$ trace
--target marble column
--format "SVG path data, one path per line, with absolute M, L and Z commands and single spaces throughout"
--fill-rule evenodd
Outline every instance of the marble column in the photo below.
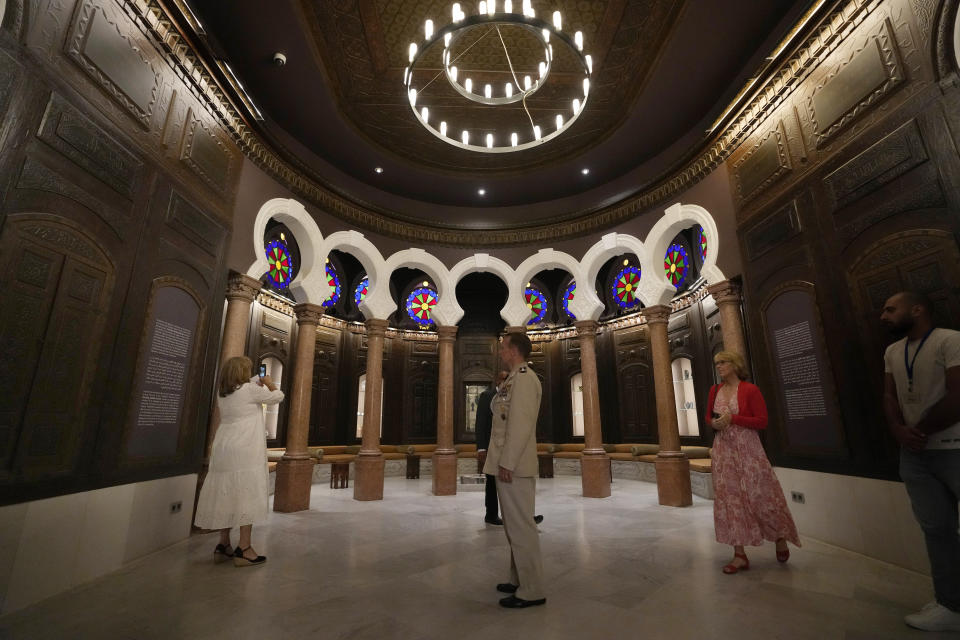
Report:
M 439 340 L 439 372 L 437 406 L 437 447 L 433 456 L 433 494 L 439 496 L 456 494 L 457 471 L 457 456 L 454 446 L 453 421 L 454 379 L 454 347 L 457 330 L 457 326 L 438 326 Z
M 643 314 L 648 322 L 653 360 L 653 374 L 655 387 L 659 443 L 660 449 L 655 463 L 659 503 L 668 506 L 688 506 L 692 504 L 689 461 L 681 451 L 673 377 L 667 329 L 671 308 L 665 304 L 645 308 Z
M 262 286 L 260 281 L 249 276 L 232 271 L 228 279 L 226 291 L 227 309 L 223 332 L 220 361 L 221 365 L 227 360 L 232 357 L 244 355 L 249 327 L 251 306 Z
M 743 330 L 740 306 L 741 298 L 741 291 L 738 285 L 727 280 L 707 286 L 707 289 L 718 305 L 720 316 L 721 331 L 724 349 L 738 353 L 747 359 L 746 345 Z
M 582 492 L 584 497 L 604 498 L 611 496 L 610 460 L 602 446 L 602 434 L 597 374 L 596 349 L 596 334 L 598 323 L 591 320 L 575 321 L 575 326 L 579 340 L 583 389 L 584 423 L 584 435 L 585 447 L 582 453 L 581 462 Z
M 314 463 L 307 450 L 316 334 L 316 328 L 324 311 L 321 306 L 309 303 L 301 303 L 294 307 L 298 328 L 293 366 L 291 390 L 287 399 L 288 411 L 286 450 L 276 469 L 276 483 L 274 499 L 274 510 L 278 512 L 294 512 L 308 509 L 311 489 Z
M 379 444 L 381 421 L 382 383 L 382 369 L 384 338 L 388 320 L 380 319 L 370 319 L 365 322 L 367 343 L 366 378 L 366 386 L 364 400 L 364 414 L 361 449 L 355 461 L 354 499 L 360 501 L 383 500 L 383 495 L 385 462 Z

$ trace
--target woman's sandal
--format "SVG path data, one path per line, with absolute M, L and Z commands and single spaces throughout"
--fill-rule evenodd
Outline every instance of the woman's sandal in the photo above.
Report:
M 234 553 L 232 548 L 228 545 L 218 544 L 215 549 L 214 554 L 214 563 L 221 563 L 233 557 Z
M 785 546 L 785 550 L 776 549 L 776 556 L 778 563 L 785 563 L 789 560 L 790 554 L 789 548 Z
M 251 560 L 244 556 L 245 551 L 251 548 L 250 546 L 242 549 L 238 546 L 234 552 L 233 558 L 235 567 L 245 567 L 259 565 L 265 563 L 267 559 L 265 556 L 259 555 L 255 559 Z
M 741 571 L 746 571 L 750 569 L 749 561 L 746 555 L 742 553 L 734 553 L 734 559 L 739 558 L 743 560 L 744 564 L 740 566 L 737 565 L 732 562 L 724 566 L 722 570 L 724 574 L 735 574 Z

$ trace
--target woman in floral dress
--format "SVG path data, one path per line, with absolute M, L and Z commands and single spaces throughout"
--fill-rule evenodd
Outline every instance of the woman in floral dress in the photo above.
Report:
M 717 372 L 723 383 L 712 386 L 709 396 L 706 423 L 716 431 L 712 454 L 712 474 L 715 493 L 714 516 L 717 542 L 734 546 L 734 559 L 723 568 L 724 573 L 731 574 L 750 569 L 744 546 L 760 546 L 765 539 L 776 543 L 776 558 L 781 563 L 789 559 L 788 541 L 799 547 L 800 543 L 796 527 L 787 506 L 782 489 L 761 445 L 757 431 L 766 428 L 768 419 L 766 406 L 759 388 L 743 379 L 747 376 L 745 361 L 739 353 L 721 350 L 714 358 Z

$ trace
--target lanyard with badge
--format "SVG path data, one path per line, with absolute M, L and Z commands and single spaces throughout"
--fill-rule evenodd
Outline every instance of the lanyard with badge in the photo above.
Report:
M 919 393 L 915 392 L 913 387 L 914 373 L 914 366 L 918 355 L 924 344 L 935 328 L 931 328 L 922 338 L 911 360 L 908 356 L 909 339 L 905 342 L 904 353 L 904 360 L 908 381 L 908 390 L 906 402 L 911 403 L 915 403 L 919 402 Z

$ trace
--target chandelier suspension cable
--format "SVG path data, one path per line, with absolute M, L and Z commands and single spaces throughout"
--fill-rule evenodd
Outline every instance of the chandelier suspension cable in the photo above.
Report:
M 511 73 L 518 90 L 522 93 L 522 98 L 521 102 L 525 112 L 531 124 L 531 131 L 534 131 L 535 126 L 526 103 L 528 92 L 522 89 L 514 69 L 506 46 L 500 30 L 499 25 L 495 25 L 496 30 L 501 42 Z
M 451 64 L 456 62 L 472 48 L 493 31 L 492 29 L 489 29 L 485 32 L 451 61 Z M 438 78 L 444 74 L 444 70 L 442 69 L 422 87 L 420 91 L 424 90 Z M 509 55 L 508 60 L 509 62 Z

